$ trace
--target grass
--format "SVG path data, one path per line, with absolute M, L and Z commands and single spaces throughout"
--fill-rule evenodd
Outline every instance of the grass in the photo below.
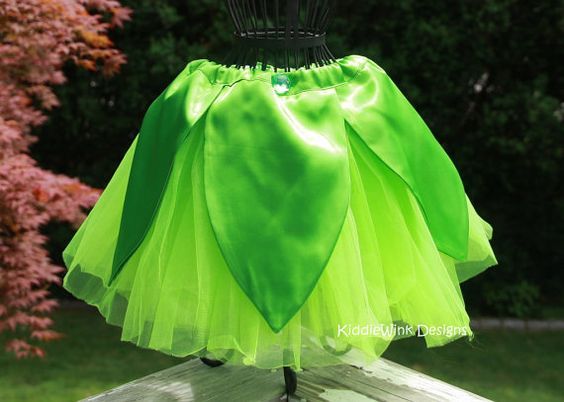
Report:
M 152 351 L 138 348 L 132 344 L 120 341 L 120 329 L 106 324 L 93 308 L 65 308 L 55 313 L 56 328 L 66 334 L 66 338 L 45 345 L 46 359 L 16 360 L 5 354 L 0 355 L 0 402 L 36 401 L 47 402 L 75 401 L 186 360 L 171 357 Z M 564 356 L 564 337 L 562 332 L 532 333 L 489 331 L 477 334 L 474 343 L 458 341 L 441 348 L 426 349 L 421 339 L 408 339 L 395 342 L 384 355 L 394 361 L 497 401 L 514 401 L 533 400 L 538 402 L 563 400 L 564 384 L 561 379 Z
M 0 402 L 55 402 L 74 401 L 116 386 L 134 379 L 179 363 L 185 360 L 172 357 L 153 351 L 138 348 L 131 343 L 120 341 L 120 328 L 106 324 L 94 308 L 63 308 L 55 313 L 56 329 L 66 334 L 65 338 L 45 344 L 46 359 L 34 359 L 16 360 L 5 354 L 0 354 Z
M 495 401 L 530 401 L 541 402 L 562 401 L 564 394 L 564 383 L 562 379 L 564 364 L 564 332 L 527 332 L 493 331 L 479 332 L 475 331 L 476 335 L 474 342 L 457 341 L 440 348 L 427 349 L 421 339 L 408 339 L 395 342 L 385 353 L 386 358 L 417 370 Z

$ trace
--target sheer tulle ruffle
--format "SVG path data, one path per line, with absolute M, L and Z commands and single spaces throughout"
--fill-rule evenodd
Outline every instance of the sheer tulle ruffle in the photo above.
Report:
M 497 263 L 488 241 L 492 228 L 478 216 L 468 200 L 470 216 L 469 256 L 467 261 L 457 261 L 437 250 L 417 202 L 403 181 L 373 154 L 352 129 L 348 126 L 349 160 L 352 190 L 349 210 L 341 234 L 328 264 L 306 303 L 281 332 L 275 334 L 234 280 L 222 256 L 211 228 L 203 190 L 203 125 L 199 125 L 184 142 L 177 154 L 158 212 L 144 241 L 125 265 L 121 274 L 111 286 L 107 286 L 132 159 L 137 139 L 132 144 L 100 199 L 63 254 L 68 269 L 63 286 L 77 297 L 97 307 L 108 323 L 122 327 L 122 340 L 176 356 L 199 355 L 228 359 L 231 363 L 250 364 L 263 368 L 321 366 L 344 362 L 362 364 L 379 357 L 394 338 L 413 335 L 418 325 L 422 326 L 428 347 L 438 346 L 458 338 L 472 335 L 458 283 Z

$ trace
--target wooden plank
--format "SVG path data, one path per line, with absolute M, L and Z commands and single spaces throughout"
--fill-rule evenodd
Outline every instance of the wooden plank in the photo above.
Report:
M 340 395 L 346 395 L 345 389 L 370 398 L 369 400 L 397 401 L 395 400 L 424 402 L 428 401 L 489 401 L 484 398 L 431 377 L 385 359 L 380 359 L 374 363 L 366 367 L 338 366 L 308 370 L 302 376 L 316 378 L 318 383 L 324 379 L 328 390 L 333 390 L 329 394 L 335 395 L 335 390 L 340 389 Z M 316 399 L 332 401 L 336 400 L 353 401 L 358 400 L 351 397 L 351 399 Z
M 262 370 L 257 368 L 226 365 L 214 368 L 206 366 L 197 358 L 171 368 L 147 376 L 83 400 L 91 402 L 127 402 L 132 401 L 165 402 L 205 402 L 220 401 L 269 402 L 285 400 L 282 370 Z M 384 359 L 365 367 L 359 367 L 344 365 L 329 367 L 305 369 L 298 373 L 298 389 L 291 401 L 309 402 L 324 401 L 332 402 L 399 401 L 462 401 L 475 402 L 488 400 L 479 396 L 423 374 Z

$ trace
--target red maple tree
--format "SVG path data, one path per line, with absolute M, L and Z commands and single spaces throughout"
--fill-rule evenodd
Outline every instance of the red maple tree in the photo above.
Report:
M 32 133 L 32 128 L 46 122 L 46 112 L 59 104 L 52 88 L 65 82 L 62 66 L 70 61 L 83 68 L 100 71 L 106 75 L 115 74 L 126 60 L 124 55 L 117 50 L 108 36 L 109 30 L 129 19 L 131 11 L 116 0 L 0 0 L 0 332 L 13 331 L 5 346 L 6 350 L 20 357 L 45 355 L 38 342 L 56 339 L 61 335 L 51 329 L 52 319 L 48 315 L 57 304 L 56 300 L 49 298 L 48 286 L 54 283 L 60 284 L 59 274 L 63 269 L 52 263 L 44 246 L 46 239 L 39 229 L 51 220 L 67 221 L 77 226 L 85 217 L 84 209 L 94 204 L 100 192 L 81 183 L 76 179 L 41 169 L 29 154 L 29 147 L 37 139 Z

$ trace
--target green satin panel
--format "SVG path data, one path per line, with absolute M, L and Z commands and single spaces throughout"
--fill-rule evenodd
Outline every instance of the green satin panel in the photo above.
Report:
M 468 242 L 468 213 L 463 186 L 454 166 L 421 118 L 381 68 L 365 57 L 353 55 L 339 59 L 336 63 L 308 70 L 301 69 L 285 73 L 282 82 L 290 82 L 286 92 L 277 93 L 273 86 L 273 70 L 229 68 L 208 60 L 197 60 L 190 63 L 148 109 L 140 131 L 130 174 L 110 282 L 117 276 L 124 263 L 141 243 L 151 224 L 169 175 L 174 155 L 195 124 L 202 124 L 204 135 L 204 186 L 210 220 L 219 246 L 233 276 L 263 316 L 273 331 L 278 332 L 301 307 L 314 287 L 332 253 L 347 211 L 351 189 L 347 156 L 349 130 L 354 130 L 379 159 L 407 183 L 418 200 L 438 249 L 456 259 L 465 259 Z
M 337 99 L 332 89 L 304 92 L 291 96 L 278 96 L 269 85 L 256 81 L 246 81 L 225 89 L 209 109 L 205 125 L 204 169 L 205 191 L 211 222 L 221 250 L 235 279 L 266 319 L 273 331 L 278 332 L 300 308 L 310 294 L 327 263 L 341 230 L 349 203 L 350 183 L 348 169 L 346 135 Z
M 189 64 L 152 103 L 145 114 L 139 133 L 126 194 L 118 239 L 113 261 L 110 283 L 116 278 L 125 262 L 140 244 L 149 228 L 158 205 L 172 165 L 172 161 L 177 149 L 220 91 L 222 87 L 213 85 L 201 74 L 193 74 L 193 69 L 203 61 L 197 60 Z
M 465 191 L 460 177 L 452 161 L 437 141 L 424 121 L 382 68 L 369 59 L 365 66 L 350 83 L 336 88 L 346 120 L 376 155 L 406 182 L 413 192 L 421 206 L 431 233 L 439 250 L 459 260 L 463 260 L 467 257 L 469 223 Z

